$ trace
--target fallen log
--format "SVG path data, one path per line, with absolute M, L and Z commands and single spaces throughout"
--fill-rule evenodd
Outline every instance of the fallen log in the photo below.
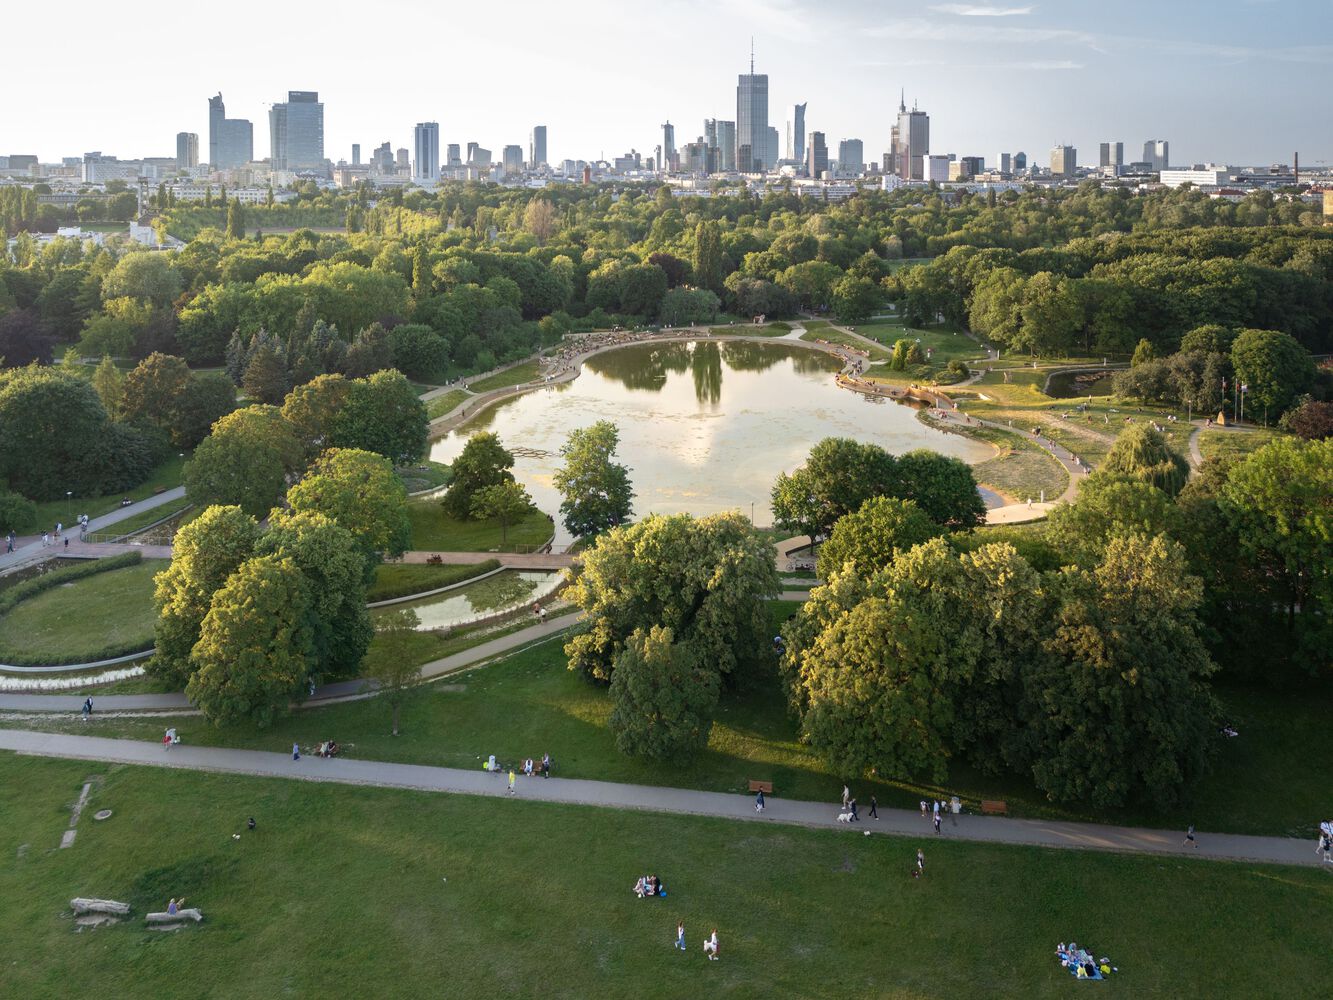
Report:
M 128 915 L 130 908 L 129 904 L 110 900 L 83 898 L 74 898 L 69 902 L 75 914 L 80 915 L 91 913 L 98 913 L 122 916 Z
M 147 913 L 145 917 L 147 923 L 155 924 L 178 923 L 188 919 L 197 922 L 202 921 L 203 917 L 201 911 L 196 908 L 179 909 L 175 914 L 164 912 Z

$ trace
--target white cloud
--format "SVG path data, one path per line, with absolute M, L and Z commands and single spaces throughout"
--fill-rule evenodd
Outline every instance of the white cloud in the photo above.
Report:
M 1031 5 L 1020 7 L 1000 7 L 970 4 L 949 3 L 930 6 L 930 10 L 940 13 L 961 16 L 1002 17 L 1027 15 L 1033 12 L 1035 7 Z

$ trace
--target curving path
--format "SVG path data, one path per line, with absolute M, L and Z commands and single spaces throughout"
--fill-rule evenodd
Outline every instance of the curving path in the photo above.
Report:
M 90 519 L 89 532 L 96 532 L 146 511 L 154 509 L 183 497 L 185 493 L 182 485 L 95 518 Z M 64 544 L 42 547 L 39 535 L 29 539 L 20 539 L 13 553 L 0 553 L 0 571 L 58 556 L 65 555 Z M 77 542 L 77 532 L 70 536 L 70 552 L 83 543 Z
M 339 758 L 331 760 L 308 756 L 294 762 L 289 754 L 183 745 L 166 750 L 158 743 L 0 729 L 0 749 L 28 755 L 253 776 L 506 798 L 506 780 L 499 773 Z M 746 822 L 833 828 L 857 837 L 868 831 L 930 840 L 934 837 L 926 820 L 914 811 L 879 809 L 880 819 L 853 824 L 836 824 L 838 805 L 769 797 L 765 813 L 756 813 L 749 795 L 572 779 L 523 778 L 516 786 L 518 799 L 677 814 L 710 816 Z M 1182 832 L 1055 821 L 964 815 L 945 825 L 943 837 L 965 841 L 1163 855 L 1182 855 L 1201 860 L 1241 860 L 1310 866 L 1320 864 L 1307 840 L 1216 834 L 1199 831 L 1197 849 L 1181 848 Z

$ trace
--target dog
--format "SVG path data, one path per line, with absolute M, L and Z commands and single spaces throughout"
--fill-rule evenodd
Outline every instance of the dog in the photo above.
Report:
M 844 811 L 846 812 L 839 813 L 836 819 L 840 823 L 851 823 L 852 815 L 850 811 Z

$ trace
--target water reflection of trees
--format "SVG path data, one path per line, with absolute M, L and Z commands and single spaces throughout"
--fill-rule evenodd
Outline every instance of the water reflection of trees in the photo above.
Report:
M 755 372 L 764 372 L 789 355 L 787 351 L 773 345 L 742 341 L 731 341 L 721 344 L 722 358 L 730 368 L 740 371 Z
M 658 392 L 662 390 L 667 372 L 684 373 L 690 364 L 689 344 L 683 343 L 670 343 L 631 347 L 610 351 L 587 359 L 584 364 L 592 371 L 604 377 L 618 381 L 628 389 Z
M 716 342 L 696 342 L 692 358 L 692 372 L 697 401 L 715 406 L 720 402 L 722 379 L 722 361 L 719 346 Z

